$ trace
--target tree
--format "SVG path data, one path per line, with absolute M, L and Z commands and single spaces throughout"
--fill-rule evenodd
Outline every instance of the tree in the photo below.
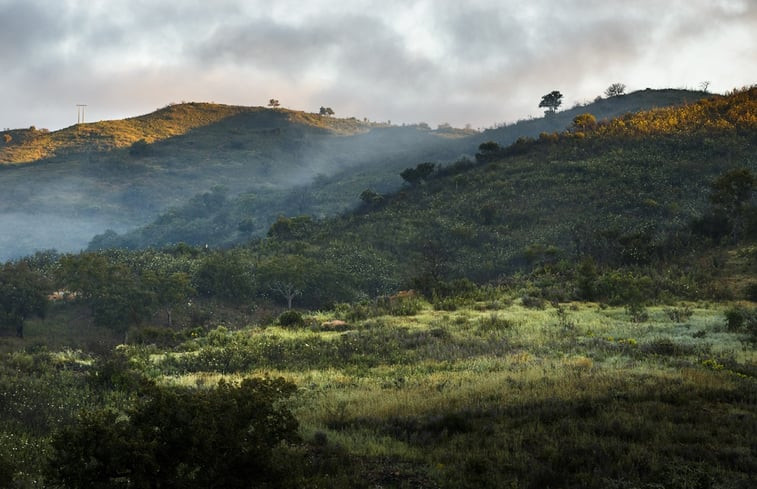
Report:
M 47 295 L 51 289 L 50 283 L 46 278 L 30 269 L 25 262 L 7 263 L 0 269 L 0 324 L 15 328 L 17 337 L 23 338 L 25 320 L 34 315 L 44 316 L 47 303 Z
M 371 189 L 366 189 L 360 194 L 360 198 L 366 205 L 371 206 L 378 205 L 384 201 L 384 197 L 379 193 Z
M 158 273 L 148 270 L 143 273 L 141 281 L 145 288 L 151 292 L 153 301 L 157 307 L 161 309 L 166 313 L 167 325 L 169 328 L 173 326 L 172 318 L 173 308 L 177 305 L 186 302 L 189 297 L 194 291 L 190 283 L 190 279 L 189 275 L 183 272 L 167 273 Z
M 208 297 L 212 297 L 236 304 L 240 304 L 251 298 L 254 288 L 253 266 L 252 261 L 247 259 L 239 253 L 232 251 L 213 253 L 203 259 L 193 277 L 193 281 L 199 294 Z
M 753 191 L 757 183 L 757 179 L 748 168 L 737 168 L 724 173 L 713 182 L 709 199 L 717 212 L 723 213 L 732 224 L 732 238 L 735 243 L 740 235 L 747 209 L 751 200 Z
M 280 105 L 280 104 L 279 100 L 273 98 L 269 100 L 268 106 L 275 109 L 276 107 L 277 109 Z
M 335 114 L 335 113 L 331 107 L 322 107 L 324 106 L 320 107 L 319 115 L 324 116 L 331 116 Z
M 479 152 L 475 154 L 476 161 L 480 163 L 484 163 L 492 160 L 496 158 L 502 150 L 502 147 L 497 143 L 493 141 L 489 141 L 480 144 L 478 148 Z
M 77 292 L 82 300 L 89 305 L 95 324 L 125 333 L 130 325 L 137 325 L 149 318 L 152 313 L 153 302 L 150 291 L 143 286 L 138 275 L 124 264 L 112 261 L 102 255 L 94 253 L 83 253 L 78 255 L 69 255 L 61 258 L 57 276 L 58 282 L 72 292 Z
M 625 91 L 627 85 L 620 83 L 613 83 L 604 91 L 605 95 L 609 98 L 622 95 Z
M 296 391 L 296 385 L 280 379 L 244 379 L 238 387 L 221 381 L 217 388 L 196 390 L 147 384 L 140 388 L 134 404 L 122 415 L 108 409 L 82 413 L 76 423 L 61 429 L 51 441 L 52 451 L 46 471 L 52 483 L 72 489 L 97 488 L 221 488 L 280 487 L 289 474 L 282 466 L 280 457 L 274 457 L 274 450 L 282 444 L 299 441 L 297 420 L 282 402 Z
M 307 287 L 306 273 L 313 265 L 304 257 L 297 255 L 288 254 L 276 256 L 261 264 L 259 270 L 260 282 L 271 291 L 285 299 L 287 303 L 287 308 L 291 309 L 294 298 L 301 295 Z
M 415 168 L 408 168 L 401 172 L 400 175 L 404 180 L 414 186 L 426 181 L 435 170 L 436 168 L 436 164 L 429 162 L 418 164 Z
M 555 90 L 543 96 L 541 101 L 539 105 L 540 108 L 544 107 L 548 109 L 545 113 L 545 115 L 552 114 L 556 112 L 557 108 L 561 105 L 563 96 L 560 92 Z

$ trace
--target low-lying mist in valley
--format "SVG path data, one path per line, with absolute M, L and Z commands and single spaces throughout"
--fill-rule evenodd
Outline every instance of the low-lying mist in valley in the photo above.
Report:
M 124 224 L 94 217 L 80 217 L 49 213 L 50 214 L 13 212 L 0 214 L 0 261 L 6 261 L 19 258 L 40 251 L 53 249 L 60 252 L 77 252 L 85 248 L 93 236 L 110 228 L 119 231 L 127 230 Z

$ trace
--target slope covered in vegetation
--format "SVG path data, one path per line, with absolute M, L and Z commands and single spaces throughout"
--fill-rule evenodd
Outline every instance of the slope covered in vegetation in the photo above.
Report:
M 461 278 L 487 282 L 541 265 L 590 258 L 596 263 L 612 267 L 647 267 L 660 270 L 659 264 L 678 261 L 679 293 L 689 287 L 697 274 L 707 275 L 700 263 L 691 262 L 687 253 L 702 242 L 725 242 L 731 226 L 744 227 L 745 234 L 755 236 L 754 205 L 730 220 L 711 198 L 713 181 L 738 168 L 755 173 L 757 162 L 754 158 L 757 136 L 753 123 L 757 90 L 752 88 L 723 99 L 715 98 L 680 108 L 645 112 L 595 125 L 591 131 L 578 127 L 561 134 L 544 134 L 537 140 L 523 139 L 508 147 L 485 145 L 476 162 L 462 162 L 438 168 L 399 192 L 375 199 L 353 213 L 317 225 L 301 220 L 272 227 L 270 236 L 285 241 L 307 240 L 314 258 L 321 252 L 337 258 L 342 265 L 373 270 L 365 279 L 397 286 Z
M 316 218 L 335 215 L 353 208 L 360 203 L 359 196 L 366 189 L 383 194 L 397 190 L 403 181 L 398 175 L 407 165 L 427 161 L 448 163 L 456 159 L 471 159 L 481 143 L 492 140 L 506 146 L 522 137 L 535 137 L 542 133 L 560 132 L 571 127 L 574 117 L 589 110 L 598 121 L 638 110 L 679 105 L 699 99 L 707 94 L 680 90 L 646 90 L 599 100 L 585 106 L 577 106 L 568 110 L 465 136 L 444 127 L 432 132 L 422 125 L 402 128 L 387 128 L 351 138 L 343 153 L 335 146 L 337 154 L 336 161 L 347 158 L 338 165 L 341 171 L 322 171 L 314 181 L 306 181 L 292 189 L 257 189 L 238 196 L 231 195 L 209 208 L 203 204 L 205 197 L 199 194 L 190 201 L 170 210 L 148 225 L 120 235 L 109 233 L 97 237 L 90 245 L 91 249 L 114 247 L 138 248 L 148 246 L 163 246 L 179 243 L 220 245 L 241 244 L 253 237 L 262 236 L 279 215 L 296 215 L 307 214 Z M 437 146 L 435 151 L 418 152 L 412 145 L 426 144 L 419 134 L 443 136 L 455 135 L 455 139 L 432 138 L 428 144 Z M 302 117 L 319 117 L 314 115 L 298 113 Z M 318 164 L 317 159 L 310 164 Z
M 9 134 L 11 142 L 1 149 L 8 158 L 17 158 L 16 150 L 35 152 L 36 158 L 44 153 L 49 157 L 27 164 L 8 164 L 0 166 L 0 183 L 6 191 L 0 204 L 1 258 L 16 257 L 41 248 L 80 249 L 95 235 L 109 228 L 120 231 L 148 222 L 165 209 L 185 202 L 194 195 L 222 185 L 231 196 L 243 192 L 277 192 L 311 180 L 318 174 L 327 175 L 355 165 L 370 165 L 403 152 L 418 158 L 450 158 L 458 154 L 449 148 L 448 139 L 417 128 L 393 128 L 352 119 L 339 119 L 278 109 L 232 107 L 203 104 L 181 104 L 139 118 L 80 125 L 53 133 L 35 131 L 25 142 L 17 133 Z M 392 147 L 384 144 L 387 133 L 401 133 Z
M 427 161 L 401 171 L 406 186 L 396 193 L 364 192 L 360 208 L 339 218 L 280 217 L 264 237 L 227 250 L 179 244 L 161 249 L 112 250 L 72 254 L 39 253 L 0 268 L 0 325 L 7 336 L 0 339 L 0 485 L 74 488 L 149 486 L 200 488 L 219 482 L 225 487 L 444 488 L 751 488 L 757 465 L 757 351 L 757 238 L 754 116 L 757 88 L 671 110 L 657 110 L 599 123 L 591 116 L 575 117 L 572 129 L 506 144 L 483 143 L 476 158 L 441 167 Z M 213 208 L 216 190 L 200 198 Z

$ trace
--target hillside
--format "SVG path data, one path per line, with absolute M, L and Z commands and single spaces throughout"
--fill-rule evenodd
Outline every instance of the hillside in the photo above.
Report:
M 713 212 L 709 198 L 714 180 L 737 167 L 757 172 L 757 124 L 757 87 L 722 98 L 713 98 L 682 107 L 642 112 L 602 123 L 589 130 L 574 129 L 535 140 L 524 140 L 480 157 L 478 162 L 459 163 L 438 168 L 424 180 L 374 202 L 364 203 L 359 209 L 342 217 L 318 223 L 301 220 L 280 220 L 268 234 L 279 241 L 309 243 L 304 252 L 316 260 L 330 259 L 358 281 L 360 290 L 383 290 L 461 278 L 482 282 L 505 279 L 516 271 L 527 272 L 540 265 L 591 257 L 596 263 L 611 267 L 648 267 L 650 273 L 676 262 L 675 275 L 655 283 L 656 294 L 666 291 L 678 295 L 690 286 L 692 295 L 702 291 L 696 278 L 715 272 L 702 263 L 689 260 L 690 250 L 724 239 L 726 231 L 715 231 L 705 216 Z M 729 226 L 726 216 L 712 221 L 722 228 Z M 565 299 L 573 292 L 569 290 L 555 293 Z
M 416 127 L 396 128 L 349 119 L 339 119 L 278 109 L 231 107 L 206 104 L 184 104 L 172 106 L 140 118 L 80 125 L 51 133 L 27 130 L 9 133 L 11 141 L 0 148 L 2 159 L 14 162 L 0 165 L 0 186 L 5 190 L 0 205 L 0 259 L 27 254 L 37 249 L 56 248 L 62 251 L 81 249 L 96 234 L 108 229 L 122 231 L 148 222 L 165 209 L 185 202 L 194 195 L 221 186 L 232 196 L 242 192 L 276 192 L 311 180 L 318 174 L 328 175 L 353 165 L 372 165 L 399 153 L 414 158 L 451 158 L 457 153 L 449 148 L 453 140 Z M 394 145 L 386 145 L 388 134 L 393 135 Z
M 368 130 L 373 125 L 352 119 L 337 119 L 281 109 L 274 111 L 260 107 L 249 107 L 202 103 L 183 103 L 170 105 L 149 114 L 126 119 L 77 124 L 61 130 L 52 132 L 35 129 L 4 131 L 0 143 L 0 164 L 13 164 L 28 163 L 60 156 L 86 152 L 101 152 L 128 147 L 140 140 L 151 143 L 186 134 L 195 129 L 206 127 L 237 116 L 253 116 L 255 122 L 247 127 L 269 128 L 273 120 L 284 119 L 292 123 L 320 128 L 339 134 L 347 135 Z
M 263 236 L 278 216 L 307 214 L 317 218 L 335 215 L 352 209 L 361 202 L 359 197 L 366 188 L 381 193 L 392 192 L 400 188 L 402 181 L 398 174 L 405 168 L 427 160 L 445 163 L 472 157 L 481 143 L 493 140 L 505 146 L 519 138 L 565 130 L 579 113 L 590 112 L 600 120 L 643 109 L 678 105 L 704 97 L 705 93 L 680 90 L 646 90 L 598 101 L 537 119 L 532 119 L 478 133 L 469 134 L 445 127 L 432 131 L 423 126 L 391 127 L 377 129 L 340 140 L 329 149 L 334 155 L 323 154 L 323 158 L 309 158 L 310 173 L 315 179 L 290 180 L 296 188 L 259 189 L 244 191 L 240 196 L 226 195 L 222 204 L 218 201 L 211 209 L 204 205 L 202 194 L 169 210 L 148 225 L 119 235 L 112 232 L 98 236 L 90 245 L 91 249 L 114 247 L 138 248 L 148 246 L 163 246 L 180 242 L 221 246 L 246 242 L 252 237 Z M 186 146 L 174 146 L 174 158 L 192 158 L 191 153 L 183 156 Z M 234 136 L 230 144 L 241 148 L 243 136 Z M 312 114 L 296 113 L 301 117 L 318 118 Z
M 757 87 L 684 105 L 633 113 L 602 121 L 586 115 L 575 118 L 568 130 L 520 138 L 513 145 L 483 144 L 475 158 L 442 165 L 425 162 L 403 169 L 401 190 L 362 194 L 360 207 L 336 217 L 279 216 L 264 236 L 227 249 L 180 244 L 160 249 L 112 249 L 62 255 L 42 253 L 0 266 L 0 487 L 212 486 L 245 487 L 258 482 L 266 487 L 407 488 L 443 489 L 520 487 L 615 488 L 751 488 L 757 468 L 757 307 Z M 219 187 L 162 216 L 172 230 L 183 221 L 187 231 L 208 232 L 201 222 L 219 227 L 246 215 L 254 229 L 259 204 L 252 192 L 233 198 Z M 362 148 L 411 137 L 400 128 L 385 128 L 362 142 Z M 294 126 L 280 131 L 308 135 L 311 129 Z M 240 213 L 225 220 L 218 209 Z M 396 165 L 405 153 L 393 146 Z

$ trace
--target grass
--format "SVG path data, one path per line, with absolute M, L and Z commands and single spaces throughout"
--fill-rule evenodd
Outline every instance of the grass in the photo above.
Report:
M 535 310 L 503 296 L 452 311 L 436 311 L 431 304 L 421 302 L 419 312 L 411 316 L 381 316 L 353 321 L 345 331 L 322 331 L 318 326 L 341 312 L 321 311 L 304 315 L 306 327 L 295 328 L 263 324 L 236 329 L 220 327 L 168 350 L 151 345 L 120 345 L 130 367 L 162 383 L 202 388 L 251 376 L 283 377 L 299 386 L 297 394 L 286 402 L 299 421 L 301 435 L 314 452 L 350 468 L 333 487 L 398 487 L 450 488 L 481 487 L 682 487 L 749 487 L 749 479 L 757 467 L 757 352 L 741 335 L 725 330 L 723 313 L 729 304 L 692 303 L 646 308 L 647 321 L 635 322 L 624 308 L 587 303 L 566 303 Z M 93 367 L 92 357 L 68 346 L 77 344 L 74 338 L 51 341 L 49 357 L 44 349 L 5 354 L 3 367 L 18 372 L 30 371 L 29 385 L 39 388 L 18 390 L 26 415 L 39 430 L 71 415 L 78 402 L 64 401 L 66 388 L 87 400 L 92 390 L 76 380 L 76 373 Z M 29 324 L 29 341 L 42 342 L 45 334 L 66 335 L 55 314 L 45 321 Z M 5 423 L 4 433 L 19 444 L 18 425 Z M 78 344 L 90 342 L 99 332 L 83 329 Z M 35 438 L 29 446 L 44 449 L 44 441 Z M 37 453 L 30 448 L 24 457 L 33 462 Z M 5 381 L 23 386 L 21 378 Z M 127 402 L 116 394 L 112 402 Z M 687 314 L 670 314 L 673 307 Z M 6 409 L 12 412 L 14 396 Z M 496 301 L 497 309 L 486 309 Z
M 355 457 L 404 464 L 403 478 L 422 478 L 424 487 L 650 487 L 663 482 L 674 488 L 710 483 L 715 487 L 742 487 L 757 462 L 753 437 L 757 431 L 756 352 L 737 335 L 724 331 L 722 306 L 689 303 L 691 315 L 684 323 L 672 320 L 664 307 L 647 308 L 649 320 L 636 324 L 623 308 L 602 308 L 595 304 L 562 304 L 561 308 L 529 309 L 517 304 L 495 311 L 478 310 L 477 306 L 452 312 L 433 310 L 429 304 L 413 317 L 384 316 L 356 322 L 350 331 L 337 333 L 259 327 L 226 333 L 236 345 L 242 335 L 251 346 L 258 339 L 328 345 L 350 336 L 380 332 L 378 336 L 366 336 L 380 343 L 359 342 L 356 356 L 330 356 L 327 361 L 292 350 L 289 359 L 222 375 L 217 372 L 198 371 L 165 377 L 164 381 L 190 386 L 214 384 L 221 378 L 237 379 L 246 376 L 283 376 L 299 385 L 299 393 L 291 402 L 305 440 L 320 436 Z M 197 340 L 194 353 L 167 354 L 156 360 L 159 365 L 172 355 L 190 355 L 210 347 Z M 414 335 L 425 334 L 421 345 L 413 341 Z M 741 373 L 724 364 L 740 366 Z

